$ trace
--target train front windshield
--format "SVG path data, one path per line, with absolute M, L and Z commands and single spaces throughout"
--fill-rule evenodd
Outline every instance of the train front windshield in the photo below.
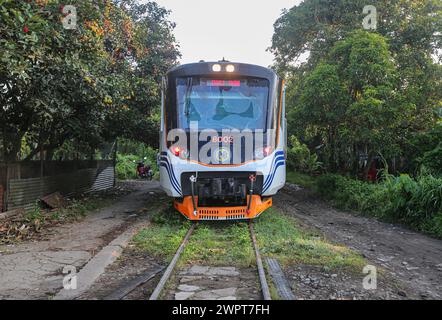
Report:
M 269 89 L 269 81 L 264 79 L 252 78 L 232 80 L 228 80 L 208 79 L 195 77 L 177 78 L 176 92 L 178 115 L 178 127 L 185 129 L 190 128 L 190 122 L 197 122 L 199 130 L 207 129 L 211 129 L 219 131 L 223 129 L 251 129 L 249 130 L 261 129 L 265 130 L 266 126 Z

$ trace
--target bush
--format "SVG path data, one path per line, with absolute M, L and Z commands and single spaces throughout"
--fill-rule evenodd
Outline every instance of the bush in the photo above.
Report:
M 321 168 L 321 163 L 317 161 L 318 159 L 317 154 L 311 154 L 310 151 L 306 145 L 301 143 L 294 135 L 289 138 L 289 147 L 287 150 L 287 163 L 289 168 L 296 171 L 307 173 L 312 173 L 317 171 Z
M 430 175 L 420 176 L 415 180 L 407 175 L 401 175 L 400 177 L 392 178 L 385 183 L 386 187 L 386 191 L 390 196 L 390 200 L 385 210 L 393 220 L 396 220 L 419 229 L 435 216 L 442 215 L 442 178 L 435 178 Z
M 132 179 L 133 179 L 137 178 L 137 174 L 136 170 L 137 166 L 137 162 L 140 161 L 140 157 L 139 157 L 135 155 L 129 155 L 117 154 L 117 159 L 116 168 L 117 178 L 121 180 Z
M 440 142 L 438 146 L 434 149 L 425 153 L 420 161 L 421 166 L 422 166 L 430 170 L 434 174 L 442 176 L 442 142 Z
M 159 170 L 157 164 L 157 158 L 158 150 L 150 147 L 145 147 L 143 146 L 140 150 L 139 155 L 131 154 L 124 154 L 118 153 L 117 156 L 116 170 L 118 179 L 122 180 L 131 179 L 137 179 L 137 166 L 138 162 L 142 161 L 146 164 L 150 165 L 153 172 L 154 178 L 158 176 Z
M 320 195 L 327 199 L 331 200 L 337 207 L 344 209 L 350 209 L 367 214 L 392 222 L 398 222 L 409 226 L 415 229 L 433 234 L 442 237 L 442 178 L 438 178 L 428 174 L 421 175 L 414 179 L 407 175 L 402 175 L 397 177 L 387 176 L 384 181 L 378 184 L 373 184 L 336 175 L 327 174 L 322 176 L 317 179 L 317 189 Z
M 408 139 L 406 143 L 407 149 L 404 151 L 410 161 L 411 159 L 411 171 L 415 172 L 424 167 L 432 171 L 433 174 L 441 176 L 442 172 L 442 123 L 440 123 L 428 131 L 415 134 Z
M 299 185 L 303 187 L 315 190 L 316 186 L 316 177 L 315 177 L 311 175 L 301 173 L 290 170 L 286 172 L 286 181 L 293 184 Z
M 375 190 L 375 186 L 371 184 L 337 175 L 328 174 L 319 177 L 317 181 L 317 188 L 319 193 L 326 199 L 332 200 L 335 205 L 343 209 L 351 209 L 360 211 L 367 210 L 370 206 L 372 194 Z
M 442 237 L 442 214 L 437 214 L 439 215 L 435 215 L 432 219 L 430 219 L 426 222 L 424 224 L 422 229 L 428 233 L 431 234 L 435 235 L 439 237 Z

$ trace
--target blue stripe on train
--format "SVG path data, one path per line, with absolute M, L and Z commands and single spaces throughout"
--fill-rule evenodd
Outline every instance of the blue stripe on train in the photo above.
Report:
M 269 176 L 268 175 L 264 183 L 264 187 L 269 181 L 269 178 L 272 172 L 277 161 L 284 158 L 284 152 L 282 151 L 277 151 L 275 154 L 270 171 Z
M 168 157 L 161 156 L 161 161 L 163 161 L 168 164 L 168 165 L 170 169 L 171 174 L 171 178 L 172 178 L 174 183 L 175 183 L 178 188 L 180 185 L 174 173 L 173 168 L 170 162 L 169 161 Z
M 270 180 L 267 186 L 263 188 L 263 193 L 267 191 L 271 185 L 276 174 L 277 169 L 281 166 L 284 165 L 285 165 L 285 160 L 282 160 L 278 162 L 277 163 L 274 170 Z
M 272 183 L 277 170 L 281 165 L 285 165 L 285 158 L 284 153 L 283 151 L 279 151 L 275 153 L 275 155 L 270 172 L 270 173 L 267 177 L 263 185 L 263 193 L 270 187 Z
M 182 195 L 182 193 L 179 185 L 176 178 L 172 167 L 168 161 L 167 157 L 161 157 L 160 167 L 161 166 L 165 168 L 167 172 L 172 186 L 175 190 L 175 191 L 181 195 Z
M 272 172 L 273 169 L 275 164 L 279 159 L 284 158 L 284 151 L 277 151 L 275 154 L 272 165 L 270 172 Z
M 171 176 L 168 165 L 166 163 L 162 162 L 161 161 L 160 166 L 165 168 L 168 174 L 171 184 L 175 191 L 181 195 L 181 192 L 180 191 L 173 182 L 171 178 Z
M 177 180 L 173 179 L 174 175 L 170 173 L 173 173 L 173 169 L 172 171 L 170 164 L 167 161 L 163 160 L 161 160 L 160 164 L 167 169 L 171 182 L 174 186 L 174 187 L 178 188 L 179 186 L 176 181 Z
M 170 172 L 171 181 L 175 184 L 176 188 L 180 191 L 180 185 L 176 177 L 174 172 L 173 167 L 168 161 L 164 161 L 163 159 L 163 162 L 166 162 L 167 166 L 168 165 Z

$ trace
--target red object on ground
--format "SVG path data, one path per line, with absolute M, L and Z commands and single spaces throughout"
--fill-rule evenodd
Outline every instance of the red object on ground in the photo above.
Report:
M 375 162 L 372 162 L 371 166 L 367 174 L 367 180 L 370 181 L 375 182 L 377 177 L 377 173 L 376 164 Z
M 23 29 L 24 33 L 28 33 L 29 32 L 29 28 L 26 26 L 25 25 Z

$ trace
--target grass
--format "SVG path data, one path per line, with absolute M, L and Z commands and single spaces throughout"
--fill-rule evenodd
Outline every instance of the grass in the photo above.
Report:
M 70 201 L 66 207 L 49 211 L 41 208 L 38 204 L 31 210 L 26 212 L 23 220 L 28 223 L 38 231 L 40 227 L 46 225 L 46 224 L 61 223 L 76 221 L 86 216 L 88 213 L 107 206 L 112 203 L 112 199 L 94 198 L 86 198 L 82 199 L 74 199 Z
M 329 243 L 317 235 L 303 230 L 298 226 L 296 220 L 285 215 L 275 208 L 271 208 L 255 221 L 255 229 L 258 242 L 262 255 L 277 258 L 284 266 L 297 263 L 323 266 L 327 270 L 341 268 L 360 271 L 366 263 L 362 257 L 345 247 Z M 200 222 L 193 234 L 179 262 L 180 266 L 199 264 L 215 266 L 229 266 L 246 267 L 254 264 L 255 258 L 246 222 Z M 149 227 L 140 231 L 133 239 L 136 247 L 160 258 L 170 261 L 191 224 L 172 209 L 160 211 L 155 214 Z
M 184 251 L 180 261 L 180 265 L 189 264 L 207 264 L 213 266 L 235 266 L 242 267 L 251 265 L 254 260 L 254 254 L 250 242 L 247 224 L 234 222 L 200 222 L 191 237 L 189 242 Z M 143 229 L 134 237 L 133 241 L 138 248 L 147 252 L 157 257 L 170 261 L 180 244 L 187 231 L 191 223 L 187 221 L 178 213 L 171 208 L 166 210 L 160 211 L 153 215 L 151 226 Z
M 32 210 L 28 211 L 24 217 L 26 221 L 40 220 L 41 221 L 46 220 L 50 220 L 59 222 L 74 221 L 86 216 L 88 212 L 90 212 L 107 206 L 112 203 L 112 199 L 94 198 L 86 198 L 78 200 L 78 199 L 71 200 L 67 206 L 63 208 L 59 208 L 52 211 L 48 211 L 41 209 L 39 205 L 36 205 Z
M 442 178 L 426 173 L 414 177 L 404 174 L 398 176 L 386 175 L 377 183 L 370 183 L 336 174 L 325 174 L 318 177 L 311 176 L 297 172 L 287 171 L 287 182 L 305 186 L 318 196 L 330 202 L 331 205 L 339 209 L 349 210 L 355 213 L 373 217 L 386 222 L 400 224 L 418 232 L 422 232 L 437 238 L 442 238 Z
M 433 176 L 429 174 L 423 174 L 413 177 L 406 174 L 395 176 L 385 174 L 382 180 L 377 183 L 370 183 L 334 174 L 327 174 L 317 178 L 317 191 L 319 196 L 329 201 L 337 208 L 351 211 L 376 218 L 386 222 L 400 224 L 417 231 L 426 233 L 442 239 L 442 178 Z
M 360 271 L 366 263 L 363 257 L 344 246 L 332 244 L 316 234 L 301 229 L 294 218 L 285 215 L 275 208 L 271 208 L 260 217 L 255 223 L 255 230 L 259 247 L 263 256 L 274 257 L 283 265 L 297 264 L 318 265 L 327 270 L 340 269 L 345 269 L 349 271 Z
M 299 185 L 310 189 L 314 189 L 316 185 L 316 178 L 312 176 L 305 174 L 293 171 L 287 171 L 286 176 L 286 178 L 287 182 Z
M 59 216 L 69 219 L 75 219 L 80 218 L 86 216 L 90 212 L 110 205 L 114 200 L 107 198 L 108 199 L 99 198 L 87 198 L 89 199 L 73 200 L 66 208 L 62 208 L 56 211 Z
M 171 208 L 164 210 L 160 210 L 153 214 L 149 227 L 144 228 L 137 233 L 133 239 L 133 241 L 137 248 L 145 251 L 155 256 L 169 261 L 173 256 L 190 226 L 190 222 L 187 221 Z
M 247 223 L 241 222 L 205 222 L 199 224 L 191 238 L 183 256 L 183 260 L 188 264 L 208 264 L 212 266 L 229 266 L 246 267 L 254 264 L 254 253 L 251 244 Z

